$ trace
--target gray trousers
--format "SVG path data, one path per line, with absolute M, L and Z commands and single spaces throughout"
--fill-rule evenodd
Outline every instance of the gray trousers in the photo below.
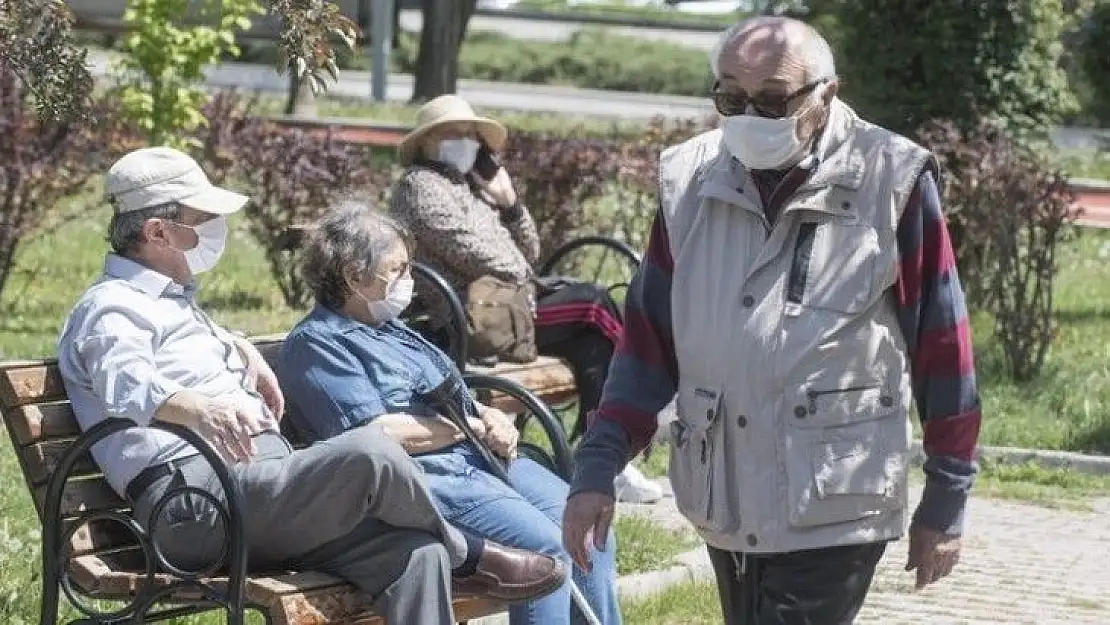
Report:
M 322 571 L 348 580 L 374 599 L 374 608 L 391 623 L 442 625 L 454 622 L 450 589 L 451 570 L 464 562 L 467 550 L 466 539 L 438 513 L 419 467 L 401 446 L 378 427 L 371 425 L 354 429 L 305 449 L 293 450 L 281 435 L 266 432 L 255 438 L 258 453 L 250 462 L 233 465 L 230 469 L 244 496 L 250 570 L 257 571 L 289 569 Z M 135 519 L 148 530 L 172 565 L 195 571 L 217 560 L 224 546 L 224 524 L 212 504 L 200 495 L 174 495 L 156 520 L 151 518 L 154 507 L 168 491 L 185 486 L 196 487 L 226 501 L 215 473 L 201 456 L 177 462 L 177 471 L 153 483 L 134 503 Z

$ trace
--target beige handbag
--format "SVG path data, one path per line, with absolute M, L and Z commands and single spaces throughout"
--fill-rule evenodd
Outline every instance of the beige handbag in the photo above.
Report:
M 465 306 L 469 324 L 468 356 L 479 359 L 495 358 L 506 362 L 526 363 L 534 361 L 538 355 L 535 341 L 534 314 L 530 285 L 519 286 L 492 276 L 484 276 L 470 284 L 467 289 Z

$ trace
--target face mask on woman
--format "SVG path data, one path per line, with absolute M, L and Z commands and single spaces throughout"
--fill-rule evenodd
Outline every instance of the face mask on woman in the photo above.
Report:
M 468 173 L 472 168 L 478 155 L 480 145 L 476 140 L 468 138 L 446 139 L 440 142 L 439 151 L 439 160 L 450 165 L 462 173 Z
M 387 289 L 385 298 L 381 300 L 371 300 L 355 289 L 351 290 L 366 304 L 368 312 L 373 319 L 381 323 L 385 323 L 399 316 L 410 304 L 414 293 L 414 279 L 402 276 L 394 280 Z

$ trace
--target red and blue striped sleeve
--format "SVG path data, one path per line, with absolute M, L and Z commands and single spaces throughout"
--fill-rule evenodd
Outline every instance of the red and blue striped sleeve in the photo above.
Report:
M 937 183 L 931 171 L 926 170 L 919 178 L 898 224 L 897 237 L 900 259 L 899 273 L 894 290 L 900 326 L 906 342 L 915 401 L 923 429 L 926 482 L 922 500 L 914 516 L 915 522 L 950 535 L 961 534 L 966 501 L 978 470 L 975 456 L 981 419 L 981 406 L 975 370 L 973 347 L 965 296 L 957 273 L 956 260 L 942 210 Z
M 646 252 L 639 271 L 630 284 L 625 301 L 624 331 L 611 363 L 601 403 L 576 454 L 575 469 L 571 492 L 596 491 L 612 494 L 614 478 L 630 459 L 650 443 L 657 428 L 657 414 L 669 404 L 677 391 L 678 371 L 671 322 L 671 280 L 674 266 L 663 213 L 659 211 L 654 220 Z

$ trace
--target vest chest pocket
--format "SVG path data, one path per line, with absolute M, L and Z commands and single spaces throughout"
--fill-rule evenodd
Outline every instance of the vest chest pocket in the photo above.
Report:
M 850 378 L 813 380 L 797 389 L 786 432 L 788 499 L 788 514 L 793 527 L 810 527 L 855 521 L 898 509 L 908 463 L 909 426 L 902 409 L 901 397 L 879 378 Z
M 869 225 L 847 224 L 830 221 L 825 223 L 805 222 L 801 224 L 793 246 L 790 270 L 787 283 L 786 301 L 793 305 L 848 314 L 858 313 L 870 306 L 874 294 L 875 272 L 882 253 L 877 231 Z
M 677 506 L 682 513 L 694 524 L 706 528 L 717 529 L 715 521 L 721 522 L 725 519 L 711 519 L 715 456 L 721 431 L 722 404 L 720 392 L 714 389 L 692 388 L 680 390 L 676 404 L 677 420 L 670 424 L 670 459 L 668 470 Z

